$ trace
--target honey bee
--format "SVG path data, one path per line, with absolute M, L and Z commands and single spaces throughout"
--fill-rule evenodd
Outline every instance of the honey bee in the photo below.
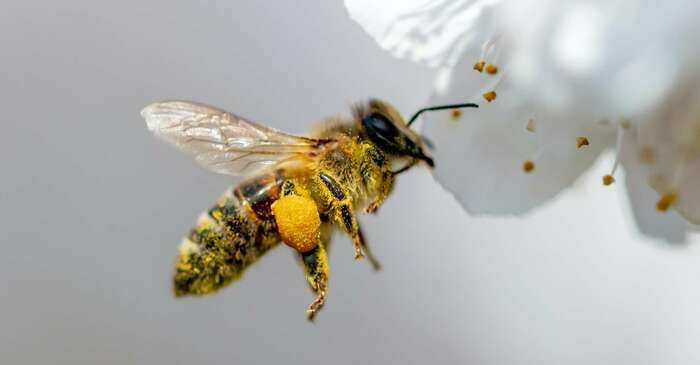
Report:
M 242 183 L 226 191 L 212 208 L 201 214 L 189 235 L 182 240 L 175 266 L 174 291 L 176 296 L 211 294 L 239 279 L 245 270 L 281 241 L 296 251 L 315 298 L 306 310 L 311 321 L 326 302 L 328 282 L 327 248 L 333 227 L 349 235 L 352 240 L 356 260 L 365 256 L 375 269 L 379 269 L 379 262 L 373 257 L 357 221 L 355 211 L 363 207 L 365 213 L 375 213 L 390 194 L 397 175 L 420 163 L 432 167 L 434 163 L 427 153 L 427 142 L 408 127 L 424 111 L 478 106 L 470 103 L 421 108 L 407 123 L 396 109 L 386 102 L 374 99 L 354 107 L 352 120 L 329 119 L 308 136 L 295 136 L 258 124 L 239 116 L 203 104 L 181 101 L 169 101 L 151 104 L 140 112 L 150 131 L 194 157 L 198 163 L 215 172 L 245 178 Z

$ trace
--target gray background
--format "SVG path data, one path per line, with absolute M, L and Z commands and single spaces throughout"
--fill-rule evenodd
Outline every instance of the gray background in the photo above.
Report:
M 137 112 L 147 103 L 168 97 L 201 100 L 298 134 L 323 117 L 345 111 L 349 103 L 375 95 L 393 101 L 406 115 L 424 103 L 430 93 L 433 71 L 395 59 L 380 50 L 346 14 L 340 1 L 292 2 L 233 1 L 171 2 L 24 1 L 4 0 L 0 6 L 0 167 L 0 364 L 241 364 L 264 363 L 305 364 L 395 363 L 566 364 L 687 364 L 700 361 L 700 250 L 697 245 L 670 247 L 640 237 L 631 221 L 622 183 L 611 189 L 600 188 L 599 177 L 610 167 L 610 160 L 603 161 L 567 194 L 524 218 L 481 218 L 467 216 L 425 171 L 416 170 L 400 178 L 396 191 L 377 217 L 362 217 L 363 225 L 385 269 L 373 274 L 366 263 L 354 263 L 349 240 L 338 236 L 332 252 L 329 302 L 314 325 L 307 323 L 303 312 L 312 298 L 290 251 L 280 246 L 247 272 L 243 281 L 213 297 L 175 301 L 170 292 L 170 277 L 177 244 L 202 210 L 208 207 L 231 181 L 204 171 L 183 155 L 149 135 Z

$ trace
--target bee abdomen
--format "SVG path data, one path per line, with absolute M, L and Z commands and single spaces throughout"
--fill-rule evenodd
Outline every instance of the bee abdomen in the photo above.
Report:
M 278 173 L 270 173 L 244 183 L 239 186 L 234 190 L 234 194 L 239 201 L 246 204 L 260 221 L 269 221 L 274 223 L 274 219 L 271 208 L 272 203 L 278 199 L 280 195 L 280 191 L 284 178 Z
M 184 239 L 180 245 L 174 280 L 174 290 L 176 296 L 208 294 L 214 292 L 240 278 L 244 270 L 278 242 L 276 230 L 268 224 L 254 217 L 241 200 L 229 190 L 209 211 L 202 214 L 188 237 Z

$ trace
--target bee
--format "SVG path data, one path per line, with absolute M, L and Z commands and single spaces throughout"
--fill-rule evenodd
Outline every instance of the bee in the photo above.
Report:
M 180 243 L 173 280 L 175 296 L 202 295 L 213 293 L 239 279 L 247 268 L 272 248 L 283 242 L 297 253 L 309 285 L 316 296 L 306 311 L 311 321 L 326 302 L 329 273 L 327 253 L 331 231 L 337 229 L 351 236 L 356 260 L 365 256 L 375 269 L 381 267 L 369 248 L 354 213 L 361 208 L 367 213 L 375 213 L 391 193 L 397 175 L 420 163 L 432 167 L 434 162 L 427 152 L 429 144 L 409 127 L 421 113 L 427 111 L 478 106 L 470 103 L 421 108 L 407 123 L 394 107 L 383 101 L 373 99 L 353 107 L 352 119 L 328 119 L 308 136 L 295 136 L 256 123 L 237 115 L 198 103 L 181 101 L 169 101 L 151 104 L 140 112 L 150 131 L 195 158 L 198 163 L 215 172 L 244 178 L 241 183 L 225 192 L 212 208 L 200 215 L 193 229 Z

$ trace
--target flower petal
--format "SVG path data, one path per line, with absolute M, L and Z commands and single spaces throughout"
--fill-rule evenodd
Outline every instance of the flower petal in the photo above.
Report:
M 629 200 L 638 229 L 644 234 L 652 237 L 664 239 L 669 242 L 674 243 L 685 242 L 686 236 L 687 222 L 675 212 L 660 213 L 655 207 L 660 195 L 648 185 L 649 169 L 639 159 L 639 147 L 636 136 L 636 131 L 625 131 L 619 156 L 625 171 L 625 183 Z
M 383 48 L 392 52 L 395 56 L 425 63 L 432 66 L 453 64 L 463 47 L 482 32 L 490 33 L 489 28 L 490 18 L 488 14 L 501 0 L 388 0 L 384 1 L 362 0 L 345 0 L 345 5 L 352 19 L 359 23 L 378 43 Z
M 700 224 L 700 160 L 687 161 L 684 167 L 683 175 L 678 184 L 678 202 L 676 208 L 677 211 L 692 224 Z
M 653 158 L 648 164 L 650 172 L 648 180 L 650 185 L 660 194 L 674 194 L 675 198 L 671 206 L 691 223 L 700 225 L 700 165 L 700 74 L 694 77 L 688 77 L 675 89 L 672 97 L 664 103 L 665 107 L 660 109 L 639 127 L 639 145 L 652 152 Z
M 543 110 L 533 110 L 527 95 L 513 92 L 506 78 L 499 83 L 497 77 L 474 71 L 471 66 L 475 50 L 467 54 L 444 79 L 432 101 L 433 105 L 482 100 L 482 94 L 495 88 L 498 96 L 491 102 L 483 102 L 479 109 L 465 111 L 456 121 L 448 110 L 426 115 L 424 128 L 426 136 L 434 143 L 435 175 L 439 182 L 451 192 L 469 212 L 493 214 L 521 214 L 550 199 L 565 187 L 573 183 L 576 178 L 592 164 L 603 149 L 613 144 L 615 130 L 614 126 L 595 123 L 579 123 L 561 120 Z M 590 145 L 581 148 L 577 148 L 577 137 L 586 136 Z M 535 133 L 528 131 L 526 127 L 530 118 L 536 119 Z M 522 163 L 532 159 L 534 169 L 527 174 Z

